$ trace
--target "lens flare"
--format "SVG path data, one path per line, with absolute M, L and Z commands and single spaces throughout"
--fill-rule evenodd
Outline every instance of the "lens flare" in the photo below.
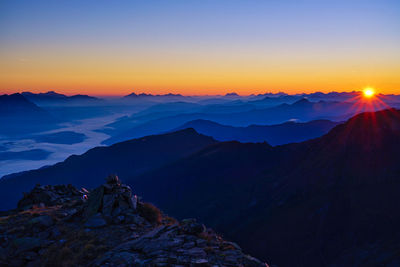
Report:
M 368 98 L 370 98 L 374 96 L 375 92 L 373 88 L 365 88 L 363 91 L 364 96 Z

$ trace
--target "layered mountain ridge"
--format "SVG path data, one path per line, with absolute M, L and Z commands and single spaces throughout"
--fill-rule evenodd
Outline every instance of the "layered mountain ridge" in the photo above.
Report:
M 135 186 L 138 193 L 161 208 L 169 214 L 180 219 L 191 216 L 205 222 L 230 239 L 240 243 L 246 251 L 264 260 L 268 260 L 281 266 L 341 266 L 341 262 L 357 265 L 375 266 L 388 263 L 396 265 L 399 245 L 396 238 L 400 233 L 397 226 L 400 222 L 396 205 L 400 188 L 400 168 L 398 164 L 400 157 L 400 111 L 393 108 L 381 111 L 362 113 L 335 127 L 324 136 L 305 142 L 274 147 L 264 143 L 217 142 L 211 138 L 198 134 L 192 129 L 129 141 L 125 144 L 136 144 L 125 151 L 123 142 L 107 148 L 98 148 L 90 157 L 94 164 L 86 164 L 84 160 L 88 158 L 89 152 L 84 156 L 76 156 L 69 160 L 69 166 L 65 162 L 46 169 L 26 173 L 0 182 L 0 189 L 5 196 L 17 180 L 22 184 L 39 179 L 48 183 L 60 181 L 56 173 L 68 172 L 63 179 L 71 179 L 76 185 L 83 186 L 87 181 L 75 178 L 79 170 L 90 177 L 90 172 L 95 172 L 108 164 L 115 166 L 112 171 L 116 173 L 123 172 L 127 183 Z M 136 167 L 123 169 L 124 161 L 130 154 L 139 155 L 146 150 L 143 159 L 148 163 L 150 158 L 164 153 L 182 150 L 167 161 L 161 160 L 139 172 Z M 192 145 L 189 153 L 182 144 Z M 139 164 L 140 156 L 133 156 Z

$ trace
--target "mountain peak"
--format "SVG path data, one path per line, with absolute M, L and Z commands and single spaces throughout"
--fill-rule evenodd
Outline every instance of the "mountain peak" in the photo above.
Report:
M 162 264 L 166 266 L 176 265 L 197 266 L 229 265 L 231 261 L 244 266 L 268 266 L 264 263 L 243 253 L 237 244 L 223 240 L 219 235 L 194 219 L 189 219 L 178 221 L 165 215 L 154 205 L 140 201 L 129 186 L 122 184 L 117 175 L 109 175 L 106 183 L 90 191 L 83 188 L 79 190 L 71 185 L 44 186 L 36 185 L 31 192 L 25 194 L 19 203 L 19 210 L 9 211 L 6 215 L 1 217 L 4 243 L 2 248 L 4 257 L 0 258 L 0 264 L 7 266 L 11 264 L 15 265 L 50 266 L 58 265 L 61 258 L 64 265 L 75 266 L 102 266 L 106 265 L 131 266 L 158 266 Z M 225 254 L 231 255 L 226 258 Z
M 309 101 L 306 97 L 303 97 L 303 98 L 297 101 L 292 104 L 293 106 L 308 105 L 313 102 Z
M 324 137 L 336 140 L 340 144 L 344 144 L 361 147 L 368 150 L 386 147 L 387 148 L 393 146 L 391 143 L 397 143 L 400 135 L 400 111 L 393 108 L 375 112 L 364 112 L 353 117 L 343 124 L 336 127 Z
M 224 95 L 228 97 L 231 96 L 240 96 L 235 92 L 229 92 L 231 93 L 227 93 Z

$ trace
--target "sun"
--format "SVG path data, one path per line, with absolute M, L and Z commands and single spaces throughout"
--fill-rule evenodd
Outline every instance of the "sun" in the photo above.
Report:
M 375 92 L 373 88 L 365 88 L 363 91 L 364 98 L 365 97 L 370 98 L 374 96 Z

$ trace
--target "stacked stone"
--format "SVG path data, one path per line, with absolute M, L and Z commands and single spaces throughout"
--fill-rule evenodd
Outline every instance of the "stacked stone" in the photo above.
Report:
M 90 195 L 84 212 L 87 219 L 86 225 L 89 227 L 95 227 L 102 226 L 106 224 L 128 222 L 135 216 L 137 205 L 137 196 L 132 194 L 132 190 L 128 185 L 122 184 L 117 175 L 111 175 L 106 179 L 106 183 L 94 190 Z
M 59 262 L 60 265 L 69 266 L 227 266 L 267 266 L 266 264 L 242 252 L 241 248 L 235 243 L 226 241 L 210 229 L 193 219 L 187 219 L 180 222 L 168 217 L 164 216 L 156 224 L 143 215 L 143 207 L 146 203 L 139 203 L 138 212 L 136 208 L 138 203 L 130 187 L 121 183 L 117 176 L 113 175 L 108 177 L 106 183 L 89 192 L 85 189 L 79 190 L 71 186 L 37 186 L 20 201 L 21 208 L 41 204 L 46 206 L 25 211 L 13 210 L 0 217 L 0 266 L 54 266 L 55 261 L 60 257 L 69 263 Z

